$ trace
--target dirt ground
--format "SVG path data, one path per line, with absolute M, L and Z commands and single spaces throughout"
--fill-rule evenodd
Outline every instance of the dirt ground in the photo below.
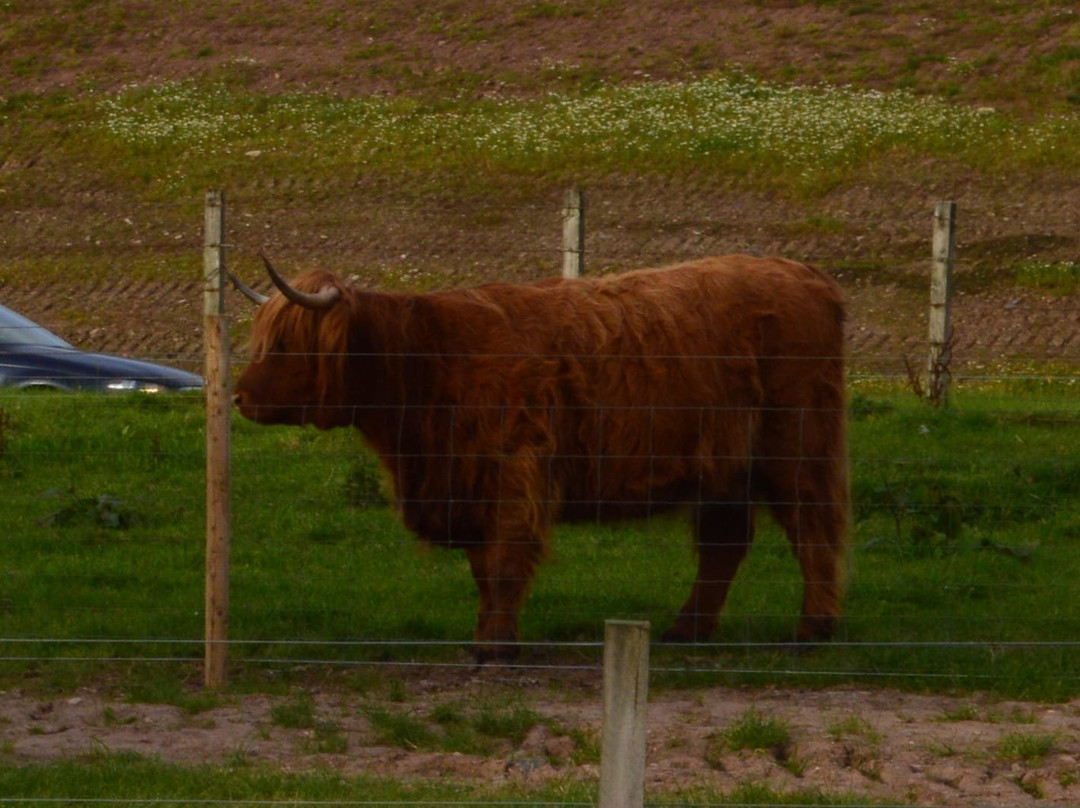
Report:
M 0 693 L 0 744 L 7 759 L 22 763 L 125 751 L 180 764 L 269 765 L 291 772 L 325 770 L 414 780 L 439 779 L 489 786 L 598 778 L 598 763 L 574 754 L 584 736 L 599 744 L 601 716 L 600 674 L 537 672 L 493 668 L 449 673 L 435 669 L 407 674 L 391 699 L 336 689 L 308 691 L 318 721 L 332 723 L 339 739 L 332 752 L 320 752 L 313 728 L 286 728 L 272 714 L 273 707 L 297 701 L 295 696 L 233 695 L 214 708 L 192 714 L 175 706 L 131 703 L 85 688 L 55 699 L 29 698 L 17 692 Z M 777 792 L 820 792 L 923 805 L 966 806 L 1077 805 L 1080 801 L 1080 701 L 1049 705 L 990 700 L 979 696 L 959 698 L 844 686 L 822 690 L 717 688 L 653 692 L 648 705 L 646 795 L 655 800 L 703 787 L 728 792 L 746 784 L 763 785 Z M 516 745 L 505 739 L 488 755 L 430 751 L 380 744 L 365 710 L 372 703 L 436 724 L 431 712 L 438 706 L 486 703 L 519 704 L 544 718 Z M 749 711 L 783 722 L 791 731 L 790 745 L 768 750 L 716 751 L 723 731 Z M 1010 753 L 1009 736 L 1052 738 L 1046 755 L 1025 760 Z

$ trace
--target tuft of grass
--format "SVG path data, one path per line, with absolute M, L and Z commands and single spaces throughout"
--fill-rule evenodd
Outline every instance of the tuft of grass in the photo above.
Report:
M 483 708 L 473 721 L 473 725 L 477 732 L 487 737 L 499 739 L 503 737 L 516 746 L 522 742 L 530 729 L 544 721 L 535 711 L 522 707 L 516 707 L 509 709 L 497 709 L 489 706 Z
M 408 748 L 430 748 L 434 745 L 436 737 L 429 725 L 423 720 L 408 712 L 397 710 L 388 710 L 382 707 L 369 705 L 363 711 L 373 730 L 379 743 L 387 745 Z
M 846 765 L 861 773 L 868 778 L 877 781 L 881 779 L 879 756 L 879 744 L 883 736 L 863 719 L 857 716 L 850 716 L 829 725 L 828 735 L 834 740 L 842 743 L 841 757 Z
M 573 753 L 570 760 L 576 765 L 591 764 L 599 764 L 601 760 L 601 750 L 599 737 L 596 733 L 588 730 L 572 729 L 566 733 L 573 743 Z
M 107 726 L 125 726 L 135 723 L 137 719 L 135 716 L 120 716 L 112 706 L 106 706 L 103 711 L 102 721 Z
M 882 738 L 881 733 L 874 729 L 872 725 L 864 719 L 857 716 L 850 716 L 832 723 L 826 731 L 830 737 L 838 740 L 847 737 L 858 737 L 863 738 L 875 744 L 879 743 Z
M 534 711 L 520 706 L 484 704 L 475 707 L 457 702 L 436 704 L 424 715 L 405 709 L 389 709 L 382 705 L 368 705 L 363 711 L 379 743 L 407 748 L 463 754 L 487 756 L 520 746 L 530 731 L 538 725 L 545 725 L 556 735 L 567 735 L 573 742 L 573 750 L 569 757 L 577 763 L 596 762 L 599 754 L 595 739 L 583 732 L 566 732 Z
M 273 723 L 283 728 L 290 729 L 308 729 L 316 726 L 317 720 L 314 700 L 307 694 L 301 694 L 290 701 L 273 705 L 270 711 L 270 716 Z
M 444 726 L 461 724 L 465 722 L 466 718 L 465 712 L 462 706 L 456 703 L 441 703 L 432 708 L 430 714 L 430 718 L 438 724 Z
M 989 722 L 994 723 L 1033 724 L 1038 723 L 1038 715 L 1034 710 L 1022 707 L 1014 707 L 1003 712 L 996 710 L 991 711 L 986 718 Z
M 998 756 L 1003 759 L 1012 760 L 1018 759 L 1031 764 L 1038 764 L 1057 747 L 1058 738 L 1054 733 L 1036 732 L 1011 732 L 1003 736 L 998 745 Z
M 305 748 L 314 753 L 341 754 L 347 750 L 347 739 L 340 726 L 335 722 L 322 719 L 318 716 L 314 701 L 309 694 L 302 693 L 290 701 L 274 705 L 270 712 L 271 720 L 274 724 L 283 728 L 309 731 L 305 741 Z
M 389 710 L 381 706 L 369 706 L 363 710 L 380 742 L 390 745 L 469 754 L 490 754 L 500 740 L 516 746 L 522 742 L 530 729 L 543 722 L 542 717 L 527 708 L 518 707 L 504 708 L 485 704 L 477 712 L 454 702 L 435 706 L 425 718 L 406 710 Z
M 169 704 L 179 708 L 190 716 L 194 716 L 222 705 L 223 698 L 222 694 L 199 687 L 188 687 L 182 679 L 174 676 L 162 676 L 159 665 L 135 665 L 125 672 L 126 688 L 126 700 L 131 703 Z M 78 674 L 74 680 L 78 682 Z
M 927 751 L 934 756 L 944 758 L 953 757 L 958 754 L 957 749 L 947 742 L 932 742 L 927 747 Z
M 785 722 L 762 714 L 751 708 L 722 732 L 721 736 L 727 748 L 736 751 L 745 749 L 756 751 L 772 751 L 785 748 L 791 743 L 791 735 L 789 727 Z
M 971 721 L 978 720 L 979 716 L 978 712 L 974 705 L 967 703 L 963 703 L 948 711 L 942 714 L 937 720 L 944 722 L 952 722 Z
M 348 743 L 347 738 L 341 727 L 337 723 L 329 721 L 318 721 L 313 730 L 312 735 L 307 741 L 307 748 L 314 753 L 325 754 L 344 754 L 348 749 Z
M 802 772 L 803 764 L 797 760 L 789 726 L 781 720 L 762 714 L 755 709 L 750 709 L 730 725 L 715 735 L 706 752 L 706 761 L 715 768 L 722 768 L 721 759 L 723 752 L 745 750 L 768 753 L 783 767 L 798 776 Z

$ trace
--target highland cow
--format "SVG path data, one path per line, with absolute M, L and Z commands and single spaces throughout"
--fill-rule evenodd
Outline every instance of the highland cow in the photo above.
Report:
M 680 508 L 689 512 L 698 560 L 697 578 L 665 641 L 702 642 L 714 631 L 731 582 L 753 539 L 756 507 L 766 505 L 787 533 L 805 584 L 797 640 L 827 639 L 840 615 L 848 504 L 843 344 L 843 304 L 837 285 L 812 267 L 782 259 L 735 255 L 593 278 L 491 285 L 421 294 L 385 293 L 357 288 L 324 271 L 311 271 L 289 285 L 265 262 L 281 294 L 263 300 L 252 327 L 252 360 L 238 380 L 234 402 L 245 417 L 264 424 L 312 424 L 321 429 L 351 426 L 361 431 L 392 477 L 404 522 L 420 540 L 465 551 L 480 595 L 475 650 L 479 660 L 510 658 L 516 651 L 519 611 L 554 522 L 620 519 Z

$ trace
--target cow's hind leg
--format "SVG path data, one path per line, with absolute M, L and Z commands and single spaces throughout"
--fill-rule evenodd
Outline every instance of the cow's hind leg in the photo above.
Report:
M 774 507 L 773 511 L 786 531 L 802 572 L 802 613 L 795 636 L 797 642 L 821 641 L 833 636 L 841 613 L 843 590 L 843 563 L 842 546 L 843 518 L 830 503 L 795 503 Z
M 811 388 L 813 396 L 802 406 L 774 410 L 762 429 L 764 443 L 760 452 L 758 486 L 765 494 L 778 521 L 785 530 L 801 569 L 804 586 L 801 619 L 794 638 L 801 642 L 829 639 L 834 633 L 842 611 L 849 501 L 844 413 L 843 382 L 829 383 L 824 377 Z M 842 380 L 842 371 L 837 369 L 835 376 Z
M 830 501 L 831 491 L 822 486 L 808 486 L 794 502 L 789 496 L 773 505 L 773 511 L 786 532 L 801 569 L 804 585 L 801 619 L 795 637 L 796 641 L 817 641 L 829 639 L 833 634 L 842 611 L 844 564 L 844 537 L 846 529 L 846 503 Z
M 719 614 L 736 573 L 748 550 L 754 534 L 754 518 L 752 506 L 746 503 L 700 505 L 695 512 L 695 538 L 698 557 L 698 572 L 689 597 L 672 627 L 664 635 L 664 642 L 694 642 L 706 640 L 716 627 Z

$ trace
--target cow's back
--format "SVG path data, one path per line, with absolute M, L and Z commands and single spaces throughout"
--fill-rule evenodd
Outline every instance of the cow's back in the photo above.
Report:
M 644 513 L 745 488 L 747 470 L 759 447 L 764 422 L 776 409 L 831 406 L 842 400 L 842 307 L 836 285 L 812 268 L 779 259 L 734 256 L 704 259 L 673 267 L 576 280 L 552 280 L 526 285 L 496 284 L 430 296 L 415 313 L 435 343 L 420 350 L 432 353 L 433 372 L 421 395 L 435 410 L 425 443 L 442 441 L 450 446 L 438 461 L 430 453 L 413 477 L 427 500 L 442 499 L 443 479 L 451 481 L 445 496 L 456 501 L 490 498 L 490 490 L 507 485 L 506 470 L 514 466 L 516 476 L 539 475 L 528 495 L 552 503 L 565 519 Z M 435 469 L 433 465 L 456 464 L 454 472 Z
M 700 260 L 675 267 L 525 287 L 496 286 L 476 291 L 505 313 L 506 334 L 499 341 L 516 344 L 518 358 L 504 394 L 530 413 L 513 420 L 544 436 L 552 495 L 561 500 L 565 516 L 591 517 L 654 510 L 741 486 L 769 410 L 824 405 L 842 381 L 842 305 L 835 284 L 814 269 L 784 260 L 734 256 Z

